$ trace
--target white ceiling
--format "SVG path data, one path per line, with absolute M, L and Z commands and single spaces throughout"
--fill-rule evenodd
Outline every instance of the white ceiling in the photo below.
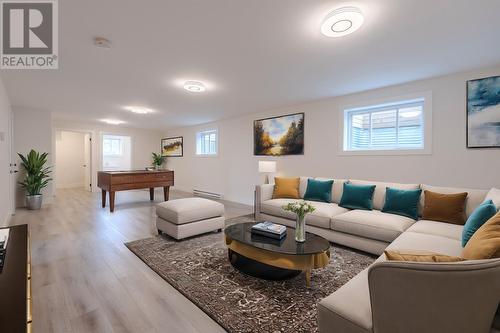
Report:
M 97 121 L 101 118 L 117 118 L 127 122 L 124 126 L 151 128 L 164 128 L 191 125 L 294 104 L 495 64 L 500 63 L 499 21 L 500 1 L 496 0 L 364 0 L 351 2 L 290 0 L 105 0 L 59 0 L 60 32 L 59 70 L 4 70 L 0 73 L 5 83 L 13 105 L 51 110 L 56 118 Z M 327 38 L 320 34 L 320 22 L 329 11 L 345 4 L 358 6 L 365 15 L 365 24 L 354 34 L 341 38 Z M 186 93 L 178 83 L 189 79 L 204 81 L 208 89 L 204 94 Z M 143 105 L 157 110 L 155 114 L 137 115 L 121 109 L 126 105 Z M 91 39 L 96 36 L 103 36 L 111 40 L 113 47 L 108 50 L 95 47 Z

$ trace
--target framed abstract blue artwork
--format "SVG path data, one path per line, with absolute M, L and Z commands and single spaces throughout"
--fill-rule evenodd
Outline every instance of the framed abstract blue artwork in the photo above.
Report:
M 467 148 L 500 148 L 500 76 L 494 76 L 485 78 L 467 81 Z

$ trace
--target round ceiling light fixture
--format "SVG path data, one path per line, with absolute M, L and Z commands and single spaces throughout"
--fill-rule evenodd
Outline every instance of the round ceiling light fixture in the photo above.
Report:
M 101 119 L 101 121 L 111 125 L 119 125 L 125 123 L 125 121 L 114 119 Z
M 184 89 L 190 92 L 204 92 L 206 89 L 205 85 L 201 82 L 199 81 L 195 81 L 189 80 L 191 81 L 186 81 L 183 86 Z
M 138 114 L 147 114 L 155 112 L 151 109 L 146 107 L 138 106 L 125 106 L 124 109 L 131 112 Z
M 331 11 L 325 18 L 322 24 L 321 29 L 322 34 L 329 37 L 341 37 L 352 33 L 359 29 L 364 22 L 364 18 L 361 12 L 358 8 L 354 7 L 344 7 Z
M 106 49 L 110 49 L 111 48 L 111 44 L 110 40 L 107 39 L 103 37 L 95 37 L 94 40 L 94 45 L 98 47 Z

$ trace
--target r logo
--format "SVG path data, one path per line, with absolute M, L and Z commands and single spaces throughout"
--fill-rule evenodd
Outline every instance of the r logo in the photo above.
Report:
M 20 2 L 4 2 L 2 5 L 2 23 L 3 33 L 2 37 L 3 43 L 3 54 L 53 54 L 53 3 L 47 2 L 36 2 L 32 3 Z

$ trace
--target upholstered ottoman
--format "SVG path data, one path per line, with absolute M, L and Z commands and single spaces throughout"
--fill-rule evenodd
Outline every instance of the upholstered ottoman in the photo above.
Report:
M 202 198 L 184 198 L 161 203 L 156 206 L 156 211 L 157 217 L 156 224 L 159 234 L 163 232 L 176 239 L 181 239 L 217 230 L 220 231 L 224 226 L 224 206 L 220 203 L 210 200 Z

